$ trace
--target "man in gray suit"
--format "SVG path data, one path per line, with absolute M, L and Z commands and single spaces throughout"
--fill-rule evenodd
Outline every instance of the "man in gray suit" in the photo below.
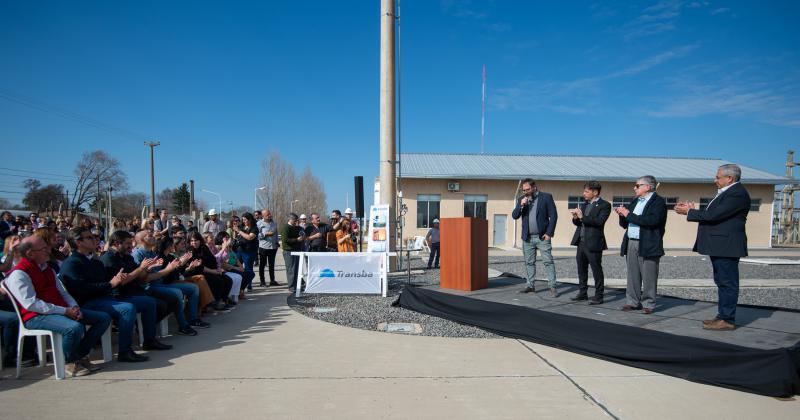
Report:
M 621 248 L 621 255 L 626 257 L 627 271 L 626 303 L 621 309 L 627 312 L 641 309 L 643 314 L 651 314 L 654 310 L 656 303 L 657 282 L 660 258 L 664 255 L 663 238 L 667 216 L 666 201 L 656 193 L 657 181 L 653 176 L 645 175 L 638 179 L 634 186 L 636 198 L 626 206 L 619 206 L 614 210 L 619 216 L 620 226 L 626 230 Z

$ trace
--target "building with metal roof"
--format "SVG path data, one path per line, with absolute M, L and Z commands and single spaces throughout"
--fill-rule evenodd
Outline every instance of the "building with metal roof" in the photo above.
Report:
M 451 178 L 470 179 L 521 179 L 529 177 L 539 180 L 558 181 L 568 181 L 592 179 L 603 181 L 627 181 L 645 174 L 653 175 L 662 182 L 681 183 L 703 183 L 712 178 L 718 167 L 724 164 L 734 163 L 722 159 L 700 158 L 602 156 L 558 155 L 510 155 L 423 153 L 407 153 L 400 156 L 400 165 L 397 172 L 403 177 L 441 179 Z M 751 184 L 767 184 L 774 185 L 786 183 L 787 178 L 745 166 L 739 165 L 742 169 L 742 181 Z
M 717 158 L 639 157 L 625 156 L 535 155 L 455 154 L 451 153 L 402 153 L 397 170 L 404 203 L 408 209 L 404 222 L 404 238 L 426 234 L 434 218 L 461 217 L 482 217 L 488 220 L 489 246 L 506 247 L 519 247 L 521 223 L 510 218 L 514 203 L 519 194 L 519 180 L 526 178 L 535 179 L 540 190 L 552 193 L 560 216 L 553 241 L 555 247 L 568 247 L 574 230 L 568 211 L 580 204 L 584 181 L 599 180 L 603 187 L 601 195 L 615 206 L 633 200 L 632 184 L 642 175 L 653 175 L 659 182 L 658 194 L 666 198 L 670 209 L 679 201 L 693 201 L 702 207 L 715 197 L 714 175 L 719 166 L 733 162 Z M 751 248 L 770 247 L 775 186 L 787 183 L 787 178 L 740 164 L 742 170 L 742 183 L 747 187 L 753 201 L 747 224 L 748 243 Z M 698 224 L 686 222 L 684 217 L 670 211 L 664 241 L 668 248 L 692 248 Z M 624 232 L 618 225 L 617 217 L 613 212 L 605 227 L 609 247 L 619 247 Z

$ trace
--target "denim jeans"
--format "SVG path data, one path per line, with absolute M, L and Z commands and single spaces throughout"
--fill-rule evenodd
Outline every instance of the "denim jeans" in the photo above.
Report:
M 48 330 L 62 335 L 62 343 L 64 358 L 67 363 L 76 361 L 88 355 L 94 345 L 103 335 L 111 323 L 111 317 L 105 313 L 84 308 L 81 310 L 83 317 L 80 321 L 73 320 L 63 315 L 53 314 L 39 315 L 25 322 L 26 328 Z M 87 332 L 84 326 L 90 326 Z
M 119 331 L 118 344 L 120 354 L 125 353 L 131 350 L 133 331 L 136 324 L 137 307 L 133 304 L 128 302 L 118 300 L 110 296 L 90 300 L 83 305 L 81 309 L 88 309 L 105 313 L 109 315 L 117 325 Z M 155 307 L 153 306 L 153 313 L 152 317 L 154 323 L 155 317 Z M 152 335 L 156 333 L 153 325 Z M 146 331 L 148 327 L 144 327 Z
M 177 289 L 181 291 L 188 301 L 188 307 L 185 308 L 187 320 L 191 322 L 198 319 L 198 312 L 197 312 L 199 301 L 199 297 L 200 293 L 199 288 L 196 284 L 185 282 L 173 282 L 175 283 L 161 284 L 162 287 L 165 287 Z
M 169 287 L 163 284 L 154 282 L 150 284 L 147 290 L 148 295 L 166 301 L 170 307 L 174 308 L 174 312 L 179 328 L 184 328 L 189 326 L 184 314 L 185 309 L 184 294 L 180 289 Z
M 738 300 L 739 288 L 739 258 L 718 257 L 710 256 L 713 269 L 713 275 L 715 283 L 718 288 L 718 313 L 717 318 L 724 320 L 731 323 L 735 323 L 736 308 Z
M 242 275 L 242 279 L 241 290 L 250 289 L 252 288 L 252 280 L 255 278 L 254 265 L 257 256 L 257 252 L 244 252 L 240 251 L 238 254 L 239 259 L 241 260 L 244 268 L 244 271 Z
M 15 358 L 17 353 L 18 325 L 19 325 L 18 317 L 14 312 L 4 311 L 0 310 L 0 328 L 2 328 L 2 347 L 3 355 L 7 360 L 11 360 Z
M 527 281 L 527 286 L 534 289 L 534 280 L 536 272 L 536 255 L 537 249 L 541 252 L 542 260 L 544 267 L 547 272 L 549 287 L 556 287 L 556 276 L 554 263 L 552 255 L 552 247 L 551 240 L 543 240 L 536 236 L 530 236 L 527 241 L 524 240 L 522 245 L 525 262 Z

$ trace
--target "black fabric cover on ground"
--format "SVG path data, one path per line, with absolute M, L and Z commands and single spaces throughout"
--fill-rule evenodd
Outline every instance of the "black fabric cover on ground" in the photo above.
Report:
M 702 383 L 775 397 L 788 397 L 800 393 L 800 346 L 768 350 L 755 349 L 704 339 L 676 335 L 640 328 L 555 313 L 514 305 L 491 302 L 419 288 L 405 288 L 398 299 L 400 307 L 486 329 L 503 336 L 522 339 L 622 364 Z

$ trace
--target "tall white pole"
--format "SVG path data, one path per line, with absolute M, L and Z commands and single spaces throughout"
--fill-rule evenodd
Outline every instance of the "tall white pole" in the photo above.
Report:
M 390 250 L 394 250 L 396 235 L 394 226 L 395 220 L 396 197 L 395 170 L 395 135 L 396 131 L 395 90 L 395 0 L 381 0 L 380 72 L 380 203 L 389 205 L 390 224 L 389 233 L 389 241 Z
M 482 75 L 482 103 L 481 126 L 481 154 L 485 153 L 484 152 L 484 145 L 485 123 L 485 112 L 486 90 L 486 68 L 483 64 Z

